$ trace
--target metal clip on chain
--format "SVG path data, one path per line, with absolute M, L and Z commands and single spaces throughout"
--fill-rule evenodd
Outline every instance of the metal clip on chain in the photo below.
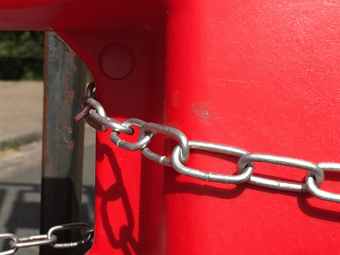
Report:
M 0 239 L 11 239 L 10 243 L 11 249 L 6 251 L 0 252 L 0 255 L 10 255 L 15 253 L 21 248 L 25 248 L 38 246 L 49 245 L 56 249 L 75 248 L 90 242 L 93 236 L 93 231 L 90 226 L 85 223 L 69 223 L 71 224 L 58 225 L 53 227 L 49 229 L 48 233 L 44 235 L 39 235 L 21 238 L 19 238 L 14 234 L 10 233 L 0 234 Z M 67 243 L 57 243 L 57 238 L 54 234 L 55 232 L 70 229 L 74 229 L 77 228 L 81 228 L 85 230 L 82 233 L 83 239 L 79 241 Z
M 324 180 L 325 171 L 331 171 L 340 172 L 340 163 L 321 163 L 317 164 L 303 160 L 272 155 L 253 153 L 249 153 L 242 149 L 224 145 L 197 141 L 188 141 L 187 137 L 180 131 L 174 128 L 154 123 L 147 123 L 138 119 L 129 119 L 122 123 L 106 116 L 104 108 L 99 102 L 95 100 L 96 96 L 94 91 L 95 87 L 93 82 L 88 85 L 86 96 L 82 99 L 81 109 L 77 111 L 75 118 L 77 121 L 83 118 L 93 127 L 101 132 L 106 132 L 109 128 L 113 130 L 110 136 L 113 143 L 120 148 L 130 151 L 140 150 L 144 156 L 164 166 L 172 167 L 178 172 L 185 175 L 207 181 L 238 184 L 246 182 L 256 185 L 273 189 L 298 192 L 308 192 L 317 197 L 323 200 L 340 203 L 340 194 L 333 193 L 324 191 L 320 189 Z M 239 157 L 236 168 L 238 174 L 232 175 L 216 174 L 195 169 L 185 166 L 190 154 L 190 149 L 194 149 Z M 254 175 L 255 162 L 261 162 L 303 169 L 307 171 L 305 179 L 305 183 L 295 183 L 260 177 Z M 165 156 L 161 156 L 151 151 L 147 146 L 153 139 L 159 133 L 174 139 L 179 143 L 174 149 L 170 158 Z M 139 141 L 135 143 L 129 143 L 120 139 L 118 135 L 122 132 L 129 135 L 134 133 L 133 126 L 139 127 Z M 95 113 L 90 111 L 95 109 Z
M 108 117 L 107 116 L 103 106 L 99 102 L 95 100 L 96 98 L 95 85 L 92 81 L 88 86 L 86 90 L 86 96 L 82 98 L 81 103 L 81 109 L 76 112 L 75 119 L 77 122 L 83 118 L 86 120 L 89 125 L 101 132 L 106 132 L 110 128 L 118 132 L 122 132 L 129 135 L 133 135 L 133 129 L 128 126 L 124 125 L 117 121 Z M 91 112 L 91 110 L 95 110 L 95 112 Z

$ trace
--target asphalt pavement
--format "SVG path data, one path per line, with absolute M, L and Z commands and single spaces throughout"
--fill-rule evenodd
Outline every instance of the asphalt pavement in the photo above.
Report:
M 0 233 L 14 233 L 19 237 L 25 237 L 39 234 L 40 208 L 40 192 L 42 145 L 41 137 L 42 123 L 43 95 L 43 82 L 0 82 L 0 144 L 12 139 L 19 139 L 25 144 L 21 146 L 19 151 L 10 150 L 4 151 L 0 151 Z M 85 130 L 84 153 L 83 186 L 82 207 L 81 220 L 93 224 L 94 210 L 94 180 L 95 142 L 95 132 L 89 126 Z M 15 254 L 22 255 L 34 255 L 38 254 L 38 248 L 34 247 L 30 248 L 21 249 Z M 0 240 L 0 252 L 8 248 L 8 239 L 6 240 Z

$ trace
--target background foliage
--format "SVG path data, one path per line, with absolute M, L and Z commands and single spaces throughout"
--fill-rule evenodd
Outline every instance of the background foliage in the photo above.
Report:
M 6 31 L 0 31 L 0 80 L 43 80 L 44 56 L 44 32 L 30 31 L 16 31 L 12 32 Z

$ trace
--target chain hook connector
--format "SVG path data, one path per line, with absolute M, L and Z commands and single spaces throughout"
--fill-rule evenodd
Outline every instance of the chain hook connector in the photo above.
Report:
M 79 121 L 87 116 L 92 108 L 91 106 L 86 103 L 83 103 L 84 98 L 91 98 L 96 99 L 95 83 L 93 82 L 92 82 L 87 86 L 86 91 L 86 96 L 82 98 L 81 106 L 79 110 L 76 111 L 74 119 L 77 121 Z
M 107 118 L 107 116 L 104 108 L 99 102 L 94 99 L 90 97 L 84 97 L 82 100 L 82 108 L 84 107 L 85 110 L 85 105 L 87 105 L 91 107 L 91 109 L 94 109 L 97 113 L 99 115 L 105 119 Z M 85 120 L 86 120 L 88 124 L 97 130 L 103 133 L 105 133 L 108 129 L 109 128 L 105 125 L 99 122 L 98 122 L 94 119 L 92 117 L 93 114 L 89 111 L 87 115 L 85 116 Z
M 94 82 L 90 82 L 92 83 L 89 83 L 86 89 L 86 96 L 96 99 L 96 87 Z

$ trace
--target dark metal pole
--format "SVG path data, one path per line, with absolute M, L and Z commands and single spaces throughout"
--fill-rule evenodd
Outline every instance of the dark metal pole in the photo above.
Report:
M 86 65 L 80 60 L 65 42 L 54 32 L 45 32 L 45 67 L 44 100 L 43 143 L 42 169 L 41 212 L 40 232 L 46 234 L 49 228 L 55 225 L 68 223 L 78 221 L 81 203 L 82 181 L 83 145 L 84 135 L 84 122 L 75 122 L 73 118 L 75 111 L 79 107 L 81 98 L 84 94 L 86 82 Z M 48 246 L 44 246 L 40 248 L 40 255 L 69 254 L 80 254 L 78 250 L 73 249 L 65 250 L 55 250 Z M 58 242 L 69 242 L 74 234 L 69 231 L 65 231 L 58 234 Z

